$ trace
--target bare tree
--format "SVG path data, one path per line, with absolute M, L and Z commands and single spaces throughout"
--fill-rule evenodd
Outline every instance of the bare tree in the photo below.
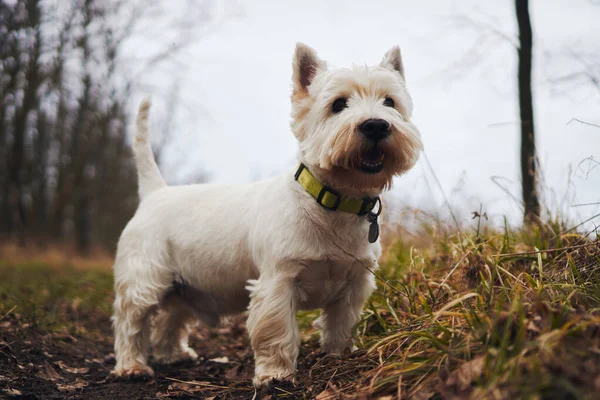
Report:
M 518 25 L 519 35 L 518 60 L 518 85 L 520 116 L 521 138 L 521 150 L 520 154 L 522 185 L 522 193 L 524 205 L 524 224 L 536 223 L 540 221 L 541 209 L 537 189 L 537 175 L 538 171 L 535 141 L 535 134 L 533 104 L 533 98 L 531 86 L 533 37 L 529 12 L 529 0 L 515 0 L 515 8 Z
M 467 52 L 443 73 L 448 74 L 463 75 L 472 69 L 474 63 L 480 63 L 501 43 L 509 44 L 517 50 L 518 60 L 518 94 L 520 113 L 519 123 L 521 144 L 520 148 L 521 186 L 524 222 L 527 224 L 539 222 L 542 209 L 540 202 L 541 193 L 539 191 L 543 173 L 537 157 L 532 88 L 532 70 L 533 38 L 528 0 L 515 0 L 515 13 L 518 25 L 518 38 L 513 37 L 494 17 L 480 12 L 477 17 L 461 15 L 454 18 L 458 28 L 468 28 L 477 32 L 477 38 Z M 543 71 L 547 76 L 546 82 L 551 90 L 562 95 L 584 88 L 596 95 L 600 92 L 600 53 L 595 50 L 589 50 L 590 46 L 583 48 L 577 45 L 579 37 L 567 48 L 549 48 L 543 50 L 545 67 Z
M 136 172 L 127 138 L 131 94 L 136 86 L 140 71 L 128 71 L 124 44 L 137 33 L 136 28 L 150 12 L 154 19 L 159 18 L 160 5 L 127 0 L 24 0 L 10 3 L 0 1 L 0 221 L 3 237 L 18 238 L 21 244 L 35 237 L 40 242 L 59 240 L 74 243 L 82 253 L 97 243 L 112 248 L 124 225 L 133 213 L 137 204 Z M 194 37 L 191 24 L 186 24 L 175 48 L 168 43 L 158 47 L 141 70 L 145 72 L 165 62 L 189 44 Z M 164 147 L 171 138 L 167 135 L 159 144 Z M 176 86 L 172 96 L 177 96 Z M 175 98 L 169 104 L 176 105 Z

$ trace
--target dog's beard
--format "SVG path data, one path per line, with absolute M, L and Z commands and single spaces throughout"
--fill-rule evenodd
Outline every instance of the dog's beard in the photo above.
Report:
M 422 149 L 422 144 L 418 130 L 412 123 L 401 121 L 393 125 L 391 135 L 376 144 L 366 138 L 358 132 L 356 124 L 348 124 L 331 136 L 320 146 L 310 142 L 308 148 L 321 150 L 316 154 L 305 154 L 310 158 L 314 158 L 313 164 L 320 168 L 331 185 L 336 186 L 348 187 L 361 190 L 383 190 L 390 187 L 393 177 L 404 173 L 414 166 Z

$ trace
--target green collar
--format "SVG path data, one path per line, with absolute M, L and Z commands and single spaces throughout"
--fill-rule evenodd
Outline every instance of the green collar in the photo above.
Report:
M 295 174 L 295 178 L 300 184 L 311 196 L 315 198 L 318 204 L 327 209 L 333 211 L 338 210 L 359 215 L 365 215 L 371 212 L 379 201 L 381 209 L 380 197 L 366 197 L 362 199 L 357 199 L 343 196 L 338 192 L 320 183 L 311 173 L 305 165 L 301 163 L 298 168 Z

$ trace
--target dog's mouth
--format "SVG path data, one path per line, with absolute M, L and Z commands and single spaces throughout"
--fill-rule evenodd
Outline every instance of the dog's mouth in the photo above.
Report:
M 375 174 L 380 172 L 384 169 L 384 164 L 385 154 L 383 150 L 377 147 L 374 147 L 365 151 L 361 154 L 361 161 L 359 167 L 359 169 L 363 172 L 371 174 Z

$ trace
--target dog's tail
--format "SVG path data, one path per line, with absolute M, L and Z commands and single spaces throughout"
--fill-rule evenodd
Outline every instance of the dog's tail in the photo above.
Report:
M 151 193 L 159 189 L 167 186 L 160 172 L 154 157 L 150 142 L 148 138 L 149 133 L 148 126 L 148 119 L 151 102 L 148 97 L 141 102 L 138 112 L 135 137 L 133 147 L 133 151 L 137 169 L 138 177 L 138 191 L 141 201 Z

